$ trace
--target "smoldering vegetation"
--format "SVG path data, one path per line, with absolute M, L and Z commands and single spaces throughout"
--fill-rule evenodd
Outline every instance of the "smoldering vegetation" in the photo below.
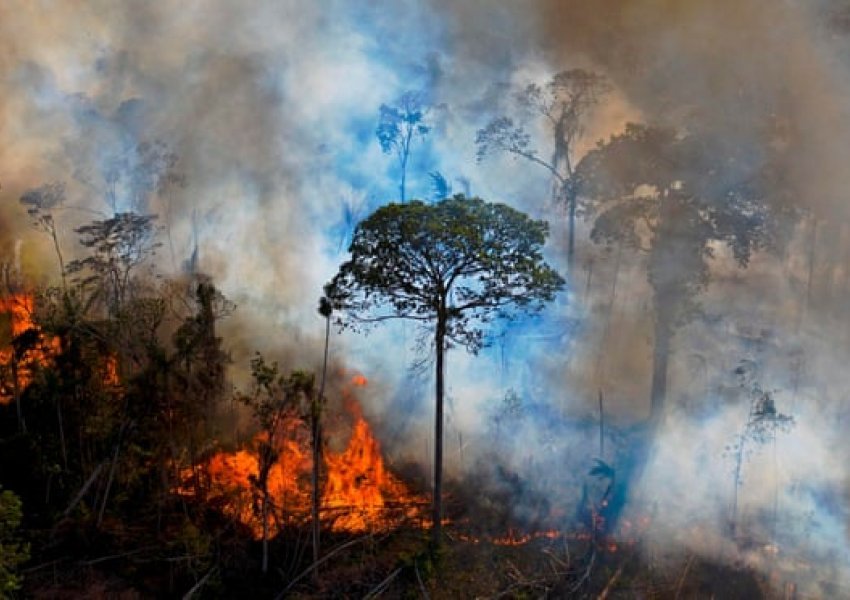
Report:
M 506 202 L 552 224 L 547 257 L 569 280 L 569 289 L 540 315 L 494 324 L 479 356 L 449 350 L 446 451 L 453 517 L 477 534 L 558 530 L 631 541 L 644 560 L 663 562 L 685 552 L 724 565 L 743 566 L 809 596 L 845 595 L 850 587 L 847 361 L 850 336 L 850 233 L 846 158 L 850 153 L 850 32 L 846 7 L 834 0 L 812 2 L 616 0 L 453 3 L 433 0 L 362 4 L 339 2 L 180 3 L 13 2 L 0 8 L 0 244 L 4 281 L 59 286 L 61 268 L 88 256 L 74 229 L 124 213 L 155 214 L 155 251 L 143 264 L 147 289 L 205 274 L 234 306 L 215 329 L 229 357 L 228 386 L 251 387 L 249 361 L 257 350 L 289 369 L 321 370 L 324 328 L 315 304 L 345 253 L 357 222 L 398 196 L 400 169 L 394 153 L 384 153 L 375 135 L 381 105 L 394 106 L 406 92 L 417 92 L 429 131 L 413 138 L 405 173 L 408 198 L 430 199 L 458 192 Z M 363 373 L 371 384 L 358 395 L 389 462 L 426 494 L 433 468 L 431 346 L 413 324 L 331 336 L 330 412 L 344 415 L 343 391 L 352 373 Z M 544 98 L 554 75 L 575 69 L 597 74 L 607 82 L 597 101 L 583 105 L 567 149 L 553 147 L 553 122 L 532 100 Z M 628 199 L 648 198 L 644 213 L 603 213 L 614 186 L 596 185 L 579 165 L 596 150 L 609 180 L 637 164 Z M 627 132 L 627 122 L 669 132 L 669 151 L 635 141 L 622 164 L 601 151 Z M 505 145 L 477 161 L 479 132 L 501 117 L 522 130 L 526 146 Z M 233 403 L 216 418 L 222 445 L 232 449 L 252 436 L 250 412 Z M 701 192 L 702 204 L 688 203 L 660 234 L 661 209 L 652 207 L 664 190 Z M 659 332 L 668 337 L 664 415 L 651 427 L 645 424 L 653 409 Z M 575 257 L 568 263 L 570 228 L 564 181 L 576 189 Z M 347 416 L 328 431 L 334 448 L 345 448 Z M 742 198 L 750 202 L 723 223 L 722 208 Z M 21 204 L 62 188 L 61 201 Z M 175 317 L 160 334 L 170 339 L 183 322 Z

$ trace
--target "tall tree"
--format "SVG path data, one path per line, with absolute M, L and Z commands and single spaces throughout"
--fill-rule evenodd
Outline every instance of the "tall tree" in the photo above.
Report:
M 322 446 L 322 418 L 326 402 L 324 396 L 327 373 L 331 318 L 333 310 L 332 302 L 326 297 L 322 296 L 319 302 L 318 312 L 325 320 L 325 331 L 324 348 L 321 377 L 318 393 L 315 397 L 311 398 L 310 418 L 312 453 L 311 488 L 311 508 L 314 578 L 318 577 L 318 564 L 320 552 L 320 490 Z
M 543 86 L 533 83 L 526 86 L 517 96 L 518 103 L 525 113 L 544 120 L 550 137 L 551 152 L 548 158 L 532 145 L 532 136 L 527 127 L 506 116 L 494 117 L 486 126 L 478 131 L 476 140 L 478 161 L 495 152 L 511 154 L 532 162 L 548 171 L 552 179 L 552 197 L 555 202 L 566 207 L 568 214 L 568 265 L 572 271 L 575 251 L 575 225 L 578 197 L 575 184 L 576 145 L 584 132 L 584 122 L 589 112 L 609 90 L 609 85 L 603 76 L 581 69 L 571 69 L 557 73 Z
M 629 123 L 623 133 L 615 136 L 586 155 L 577 168 L 575 178 L 578 191 L 589 199 L 587 216 L 593 220 L 591 239 L 599 243 L 622 243 L 643 251 L 648 255 L 647 277 L 653 292 L 654 316 L 654 341 L 650 415 L 656 421 L 664 411 L 671 344 L 676 328 L 691 319 L 699 310 L 697 296 L 709 282 L 709 262 L 719 244 L 728 246 L 739 266 L 746 267 L 752 253 L 777 241 L 786 221 L 783 209 L 771 203 L 769 194 L 771 173 L 768 159 L 760 152 L 735 140 L 697 133 L 682 135 L 671 129 Z
M 420 322 L 433 337 L 435 352 L 436 401 L 433 506 L 433 546 L 438 546 L 441 540 L 443 440 L 444 365 L 446 351 L 450 344 L 461 346 L 475 354 L 485 343 L 482 325 L 497 317 L 509 317 L 515 308 L 527 312 L 538 312 L 565 285 L 563 280 L 542 258 L 542 247 L 548 233 L 548 223 L 536 221 L 509 206 L 457 195 L 432 205 L 417 201 L 406 204 L 393 203 L 380 208 L 358 225 L 349 250 L 351 257 L 326 287 L 326 294 L 345 317 L 340 323 L 354 326 L 391 319 L 405 319 Z
M 406 181 L 407 167 L 411 152 L 412 143 L 416 137 L 423 138 L 430 132 L 431 128 L 426 122 L 427 108 L 423 92 L 409 91 L 401 95 L 394 106 L 382 104 L 379 110 L 380 114 L 379 123 L 376 129 L 376 135 L 384 154 L 395 154 L 400 170 L 400 182 L 399 186 L 400 202 L 404 203 L 406 199 Z
M 62 205 L 65 199 L 65 185 L 61 182 L 53 182 L 27 191 L 20 197 L 20 201 L 27 209 L 28 214 L 33 220 L 33 225 L 38 229 L 48 234 L 53 243 L 58 262 L 63 289 L 67 293 L 66 270 L 63 255 L 59 241 L 58 232 L 53 212 Z
M 67 272 L 71 274 L 85 274 L 78 279 L 82 286 L 93 286 L 92 296 L 104 303 L 110 314 L 114 315 L 129 298 L 134 284 L 133 271 L 155 253 L 156 248 L 160 245 L 156 240 L 155 215 L 142 215 L 130 212 L 115 214 L 111 219 L 97 220 L 74 230 L 80 235 L 80 244 L 91 250 L 91 255 L 71 262 L 67 266 Z

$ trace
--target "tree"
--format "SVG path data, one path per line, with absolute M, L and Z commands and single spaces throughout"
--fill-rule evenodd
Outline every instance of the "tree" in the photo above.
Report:
M 536 221 L 509 206 L 457 195 L 432 205 L 417 201 L 406 204 L 393 203 L 380 208 L 357 226 L 349 250 L 351 257 L 326 287 L 326 294 L 347 319 L 338 322 L 355 326 L 391 319 L 405 319 L 420 322 L 433 336 L 435 355 L 436 391 L 433 511 L 433 540 L 435 547 L 440 544 L 443 434 L 444 361 L 449 344 L 456 344 L 475 354 L 485 343 L 482 325 L 497 317 L 509 317 L 515 308 L 528 312 L 538 312 L 564 286 L 564 280 L 543 260 L 541 249 L 548 234 L 548 223 Z
M 331 317 L 333 312 L 332 302 L 326 297 L 322 296 L 319 302 L 318 312 L 325 320 L 325 337 L 321 379 L 318 394 L 312 398 L 309 415 L 311 430 L 312 460 L 311 481 L 311 513 L 313 552 L 314 578 L 318 576 L 318 564 L 320 552 L 320 486 L 322 446 L 322 416 L 325 405 L 324 393 L 326 381 L 330 334 Z
M 427 110 L 422 92 L 408 91 L 401 95 L 394 106 L 381 104 L 379 122 L 376 131 L 376 135 L 384 154 L 395 154 L 400 168 L 400 202 L 404 203 L 406 199 L 406 172 L 412 144 L 415 137 L 423 138 L 430 132 L 431 128 L 425 121 Z
M 259 500 L 258 512 L 261 518 L 262 530 L 262 573 L 268 573 L 268 552 L 269 518 L 273 505 L 268 483 L 270 472 L 280 455 L 280 442 L 286 431 L 286 421 L 296 418 L 303 400 L 313 398 L 314 378 L 312 374 L 301 371 L 294 371 L 287 377 L 281 374 L 277 362 L 268 364 L 258 352 L 251 364 L 252 376 L 254 380 L 254 390 L 252 396 L 244 398 L 244 402 L 251 407 L 263 434 L 258 440 L 258 474 L 250 477 L 251 482 L 258 492 Z
M 758 153 L 731 140 L 698 133 L 680 135 L 672 129 L 629 124 L 623 133 L 615 136 L 586 155 L 577 167 L 575 177 L 577 191 L 589 199 L 587 217 L 594 220 L 590 238 L 597 243 L 623 243 L 648 254 L 647 277 L 653 292 L 654 316 L 654 342 L 650 416 L 655 422 L 664 412 L 671 341 L 676 330 L 700 311 L 697 295 L 709 283 L 709 263 L 719 243 L 728 246 L 738 264 L 745 268 L 753 251 L 771 246 L 779 239 L 785 219 L 782 210 L 769 202 L 770 167 Z
M 157 232 L 155 225 L 156 215 L 142 215 L 130 212 L 118 213 L 106 220 L 96 220 L 75 230 L 80 236 L 80 243 L 91 250 L 92 254 L 85 258 L 75 260 L 68 264 L 67 271 L 73 274 L 89 271 L 89 275 L 79 280 L 82 287 L 93 286 L 93 298 L 99 298 L 104 302 L 110 314 L 115 315 L 128 299 L 134 281 L 131 273 L 154 253 L 160 244 L 154 240 Z
M 536 164 L 548 171 L 553 180 L 552 199 L 566 206 L 568 213 L 568 267 L 572 270 L 575 247 L 575 224 L 578 196 L 575 184 L 575 146 L 584 133 L 584 120 L 589 112 L 609 90 L 609 85 L 603 76 L 581 69 L 572 69 L 556 73 L 544 87 L 531 83 L 518 94 L 517 100 L 524 111 L 544 119 L 549 129 L 552 148 L 550 158 L 546 159 L 531 145 L 531 135 L 524 125 L 515 123 L 513 119 L 503 116 L 494 118 L 482 129 L 477 132 L 476 143 L 479 163 L 489 154 L 496 152 L 512 154 Z

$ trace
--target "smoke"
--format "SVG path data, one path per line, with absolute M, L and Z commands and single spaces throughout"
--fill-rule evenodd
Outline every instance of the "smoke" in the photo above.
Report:
M 758 364 L 761 382 L 797 421 L 797 427 L 777 440 L 777 468 L 760 480 L 747 474 L 743 519 L 773 505 L 776 488 L 783 529 L 794 516 L 811 514 L 821 525 L 784 542 L 790 548 L 815 548 L 817 538 L 844 557 L 847 550 L 847 448 L 839 433 L 845 399 L 850 240 L 846 223 L 850 129 L 847 69 L 850 51 L 846 12 L 836 2 L 619 0 L 534 2 L 414 0 L 379 3 L 264 1 L 244 7 L 232 2 L 10 1 L 0 7 L 0 109 L 0 253 L 11 262 L 20 237 L 23 268 L 34 278 L 55 279 L 56 269 L 49 242 L 30 228 L 17 199 L 26 190 L 54 180 L 67 183 L 67 203 L 57 217 L 62 247 L 72 257 L 78 250 L 72 227 L 116 210 L 143 209 L 158 213 L 166 241 L 158 257 L 158 270 L 174 274 L 198 251 L 198 264 L 239 307 L 222 332 L 238 366 L 257 348 L 293 367 L 320 365 L 323 324 L 315 309 L 323 285 L 336 271 L 356 222 L 396 195 L 398 170 L 374 139 L 378 108 L 409 90 L 423 90 L 430 103 L 431 135 L 415 142 L 408 180 L 409 197 L 430 197 L 432 171 L 441 173 L 454 190 L 506 201 L 554 224 L 549 259 L 565 272 L 563 215 L 549 207 L 550 181 L 531 164 L 503 157 L 475 164 L 475 132 L 494 115 L 511 113 L 513 90 L 566 68 L 583 67 L 606 75 L 614 90 L 588 120 L 579 155 L 632 119 L 711 133 L 759 156 L 784 151 L 782 193 L 808 216 L 782 257 L 758 255 L 744 273 L 719 248 L 711 285 L 701 298 L 705 314 L 676 335 L 670 384 L 671 402 L 679 412 L 666 424 L 640 490 L 653 494 L 673 521 L 662 533 L 679 544 L 689 522 L 710 529 L 718 537 L 705 552 L 721 552 L 730 539 L 725 530 L 731 480 L 722 452 L 746 419 L 747 403 L 728 391 L 731 373 L 743 359 Z M 584 224 L 570 291 L 542 316 L 494 329 L 491 349 L 475 358 L 454 350 L 449 354 L 449 435 L 458 439 L 451 468 L 461 478 L 492 450 L 494 420 L 510 388 L 526 408 L 509 437 L 502 424 L 498 451 L 508 469 L 521 475 L 530 495 L 578 496 L 581 476 L 546 481 L 542 474 L 556 466 L 581 474 L 590 467 L 599 389 L 613 431 L 645 416 L 651 368 L 651 296 L 642 257 L 592 247 Z M 333 336 L 332 355 L 377 382 L 365 411 L 379 422 L 393 454 L 422 461 L 430 431 L 430 370 L 410 371 L 417 332 L 412 326 L 377 330 L 367 337 Z M 185 185 L 137 178 L 157 141 L 177 158 L 172 171 L 185 179 Z M 121 173 L 110 207 L 110 177 Z M 703 490 L 682 499 L 675 489 Z M 519 495 L 516 514 L 529 514 Z

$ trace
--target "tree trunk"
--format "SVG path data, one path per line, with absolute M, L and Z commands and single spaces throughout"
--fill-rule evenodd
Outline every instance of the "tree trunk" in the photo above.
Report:
M 568 198 L 568 251 L 567 256 L 568 270 L 572 276 L 574 262 L 575 246 L 575 227 L 577 198 L 575 193 L 571 191 Z
M 326 317 L 326 326 L 324 352 L 321 383 L 313 413 L 312 442 L 313 461 L 312 476 L 312 505 L 311 509 L 312 525 L 313 565 L 315 565 L 313 573 L 314 580 L 318 577 L 318 564 L 320 552 L 320 479 L 322 433 L 321 426 L 321 418 L 324 405 L 324 390 L 325 386 L 328 356 L 330 325 L 330 313 Z
M 667 320 L 667 316 L 658 311 L 655 320 L 652 385 L 651 394 L 650 419 L 654 422 L 658 422 L 663 414 L 664 410 L 667 391 L 668 367 L 670 351 L 670 345 L 672 334 L 672 328 Z
M 54 244 L 54 248 L 58 259 L 63 293 L 68 294 L 66 276 L 66 271 L 63 256 L 60 248 L 54 223 L 51 227 L 50 233 Z
M 400 188 L 400 201 L 403 205 L 405 203 L 406 187 L 406 173 L 407 155 L 406 151 L 400 162 L 401 167 Z
M 433 521 L 432 534 L 432 543 L 435 549 L 439 547 L 441 542 L 442 494 L 443 431 L 443 407 L 444 385 L 444 362 L 446 319 L 445 311 L 441 310 L 438 316 L 435 340 L 436 346 L 436 393 L 435 434 L 434 473 L 432 517 Z

